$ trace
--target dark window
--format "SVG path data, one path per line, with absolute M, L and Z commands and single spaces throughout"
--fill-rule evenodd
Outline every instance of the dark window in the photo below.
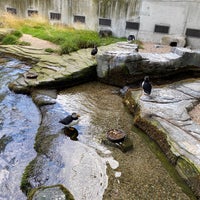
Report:
M 110 19 L 100 18 L 99 21 L 99 25 L 107 26 L 111 26 L 111 20 Z
M 154 32 L 161 33 L 169 33 L 169 26 L 167 26 L 155 25 L 155 27 Z
M 139 30 L 139 25 L 141 25 L 137 22 L 128 22 L 127 20 L 126 25 L 126 29 L 130 29 Z
M 85 16 L 81 16 L 75 15 L 74 18 L 74 22 L 86 23 L 85 22 Z
M 61 14 L 59 13 L 55 13 L 51 12 L 50 15 L 50 20 L 60 20 L 61 18 Z
M 36 10 L 28 10 L 28 16 L 37 15 L 38 15 L 38 11 Z
M 15 14 L 16 15 L 17 14 L 17 10 L 14 8 L 7 8 L 7 12 L 11 14 Z
M 198 29 L 188 29 L 190 28 L 186 29 L 186 34 L 185 32 L 186 36 L 188 36 L 200 38 L 200 30 Z

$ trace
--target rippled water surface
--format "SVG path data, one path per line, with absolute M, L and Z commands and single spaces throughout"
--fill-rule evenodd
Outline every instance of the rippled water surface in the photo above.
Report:
M 15 79 L 19 74 L 25 72 L 29 67 L 21 63 L 17 60 L 8 58 L 2 58 L 2 62 L 0 65 L 0 200 L 10 200 L 17 199 L 21 200 L 26 199 L 25 195 L 21 192 L 20 187 L 21 177 L 24 169 L 29 162 L 34 158 L 36 154 L 33 148 L 35 135 L 40 121 L 40 115 L 36 106 L 32 103 L 32 99 L 25 95 L 15 94 L 8 89 L 8 83 Z

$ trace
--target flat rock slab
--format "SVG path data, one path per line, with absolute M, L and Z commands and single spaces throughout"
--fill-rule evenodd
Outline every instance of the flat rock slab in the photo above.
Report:
M 139 112 L 139 116 L 148 123 L 151 124 L 152 130 L 148 130 L 150 133 L 149 135 L 155 139 L 161 147 L 165 153 L 168 153 L 164 145 L 160 143 L 161 138 L 155 135 L 159 135 L 160 131 L 164 133 L 166 137 L 165 143 L 167 142 L 170 150 L 176 157 L 175 165 L 180 175 L 188 181 L 192 187 L 196 188 L 195 191 L 199 197 L 200 193 L 198 185 L 200 182 L 200 125 L 193 121 L 191 117 L 188 113 L 193 107 L 199 103 L 200 93 L 200 79 L 188 79 L 187 81 L 177 82 L 176 83 L 160 87 L 154 87 L 151 96 L 144 95 L 141 91 L 131 91 L 131 98 L 133 98 L 135 103 L 139 105 L 140 110 Z M 158 132 L 152 131 L 156 125 Z M 141 129 L 147 130 L 144 126 L 139 125 Z M 196 183 L 191 182 L 195 179 Z M 136 119 L 136 125 L 139 124 Z
M 52 54 L 44 51 L 44 49 L 36 49 L 31 47 L 12 45 L 0 45 L 0 52 L 11 55 L 16 56 L 21 59 L 26 60 L 32 63 L 32 68 L 26 73 L 31 74 L 38 74 L 34 78 L 30 78 L 26 76 L 21 76 L 17 79 L 11 84 L 9 86 L 10 89 L 18 93 L 29 93 L 30 88 L 43 87 L 50 87 L 55 88 L 62 87 L 74 84 L 79 81 L 79 82 L 87 80 L 94 79 L 96 72 L 96 60 L 92 57 L 90 53 L 91 49 L 82 49 L 76 52 L 66 55 Z

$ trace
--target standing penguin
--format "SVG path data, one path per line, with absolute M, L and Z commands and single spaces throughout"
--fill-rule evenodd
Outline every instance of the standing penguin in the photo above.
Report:
M 129 35 L 127 39 L 127 42 L 131 43 L 132 42 L 135 40 L 135 36 L 133 35 Z
M 142 89 L 143 87 L 144 94 L 150 95 L 151 94 L 152 86 L 150 82 L 149 81 L 149 76 L 145 76 L 144 79 L 144 81 L 142 83 Z
M 95 47 L 91 50 L 91 55 L 94 56 L 97 54 L 98 50 L 97 46 L 93 46 Z
M 76 125 L 78 123 L 80 115 L 79 115 L 76 113 L 71 113 L 73 114 L 69 115 L 63 119 L 58 122 L 61 123 L 65 125 L 66 127 L 74 129 L 73 128 L 72 126 Z

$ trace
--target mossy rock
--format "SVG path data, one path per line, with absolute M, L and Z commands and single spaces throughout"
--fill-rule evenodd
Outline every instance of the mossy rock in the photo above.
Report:
M 176 168 L 179 173 L 185 180 L 194 192 L 195 195 L 199 198 L 200 198 L 200 173 L 196 167 L 195 167 L 193 163 L 191 163 L 188 159 L 181 157 L 179 157 L 177 161 L 177 163 Z
M 73 196 L 68 189 L 67 189 L 62 185 L 55 185 L 51 186 L 42 186 L 38 188 L 32 189 L 27 199 L 30 200 L 47 200 L 51 199 L 68 200 L 75 200 Z

